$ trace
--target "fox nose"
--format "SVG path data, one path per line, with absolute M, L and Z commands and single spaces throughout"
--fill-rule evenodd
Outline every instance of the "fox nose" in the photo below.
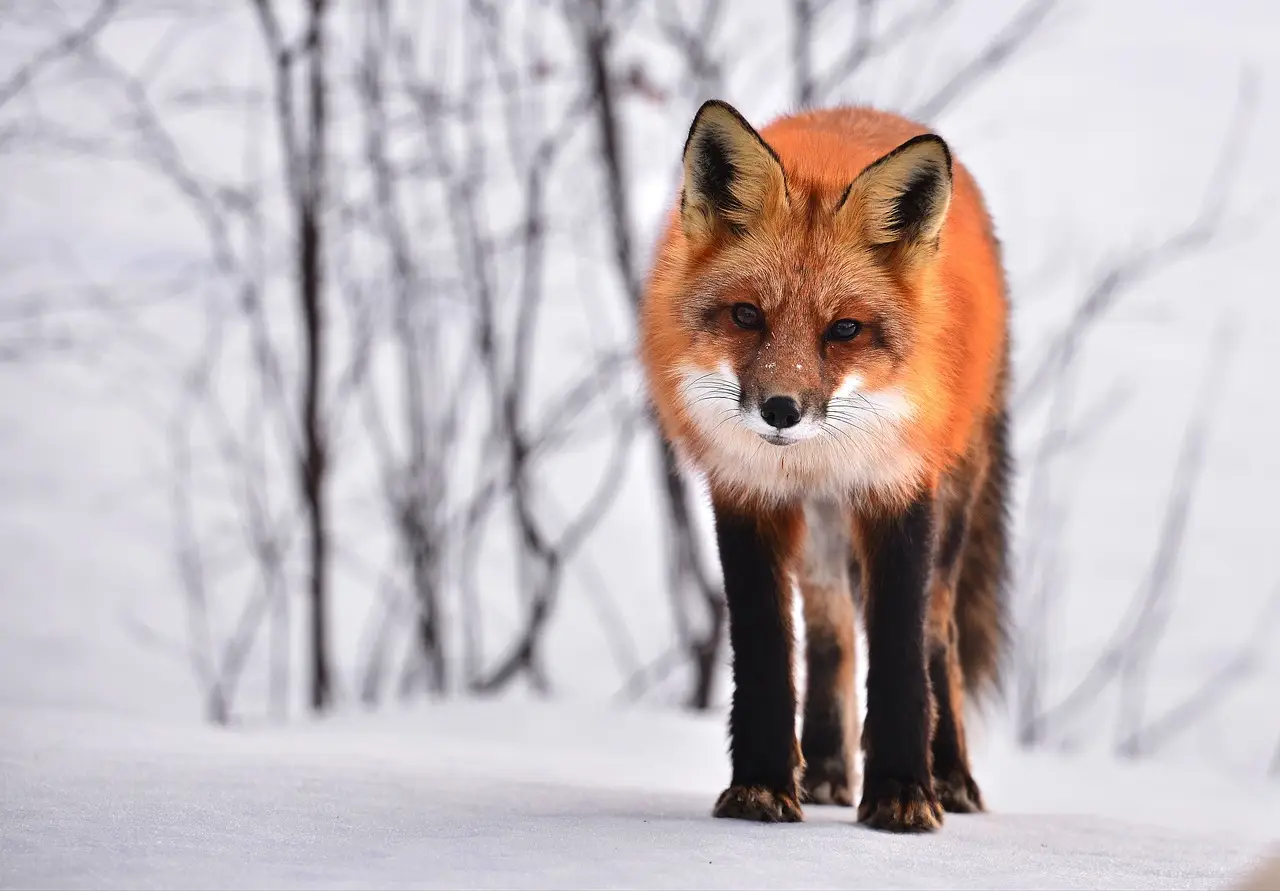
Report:
M 760 410 L 763 420 L 768 424 L 780 430 L 795 426 L 801 419 L 801 410 L 796 400 L 788 396 L 772 396 L 763 403 Z

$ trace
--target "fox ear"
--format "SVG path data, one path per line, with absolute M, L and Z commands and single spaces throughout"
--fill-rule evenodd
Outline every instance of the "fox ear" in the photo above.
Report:
M 863 170 L 850 186 L 839 213 L 859 216 L 865 237 L 872 243 L 878 245 L 897 244 L 909 247 L 935 243 L 945 221 L 951 198 L 952 186 L 952 158 L 946 143 L 936 135 L 926 134 L 912 138 Z
M 687 237 L 707 239 L 723 229 L 738 235 L 746 231 L 754 220 L 777 204 L 786 200 L 785 175 L 777 155 L 735 109 L 723 101 L 709 100 L 703 104 L 695 116 L 685 145 L 683 158 L 684 184 L 681 200 L 682 224 Z

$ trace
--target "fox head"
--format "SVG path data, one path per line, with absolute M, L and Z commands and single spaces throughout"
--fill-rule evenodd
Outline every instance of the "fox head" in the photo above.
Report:
M 738 488 L 786 496 L 814 487 L 844 489 L 907 485 L 922 463 L 913 443 L 913 425 L 930 396 L 915 347 L 931 324 L 930 289 L 952 193 L 952 159 L 946 143 L 934 134 L 913 137 L 841 182 L 832 182 L 829 164 L 793 144 L 785 167 L 778 153 L 729 105 L 713 100 L 703 105 L 692 123 L 683 154 L 683 186 L 678 213 L 680 249 L 665 248 L 655 275 L 666 283 L 651 312 L 648 356 L 671 386 L 665 411 L 684 432 L 682 445 L 715 477 Z

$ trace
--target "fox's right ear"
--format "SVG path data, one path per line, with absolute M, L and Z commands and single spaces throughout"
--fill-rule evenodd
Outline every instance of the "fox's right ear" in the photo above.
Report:
M 910 139 L 863 170 L 847 189 L 837 214 L 856 220 L 870 243 L 880 245 L 898 244 L 909 252 L 936 243 L 945 222 L 951 199 L 953 178 L 951 153 L 945 142 L 935 134 L 925 134 Z
M 734 108 L 720 100 L 709 100 L 703 104 L 695 116 L 685 146 L 683 158 L 684 184 L 681 200 L 682 225 L 686 236 L 693 239 L 708 239 L 723 231 L 740 234 L 748 229 L 753 221 L 786 199 L 786 180 L 778 156 Z

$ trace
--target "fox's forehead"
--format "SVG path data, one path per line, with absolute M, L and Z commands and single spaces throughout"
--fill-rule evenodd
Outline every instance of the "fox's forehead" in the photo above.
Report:
M 805 238 L 787 237 L 786 233 L 768 231 L 748 235 L 720 250 L 702 290 L 712 292 L 719 301 L 747 301 L 755 303 L 769 316 L 790 315 L 794 312 L 825 317 L 857 310 L 881 314 L 891 312 L 900 297 L 893 278 L 869 248 L 830 232 L 809 232 Z

